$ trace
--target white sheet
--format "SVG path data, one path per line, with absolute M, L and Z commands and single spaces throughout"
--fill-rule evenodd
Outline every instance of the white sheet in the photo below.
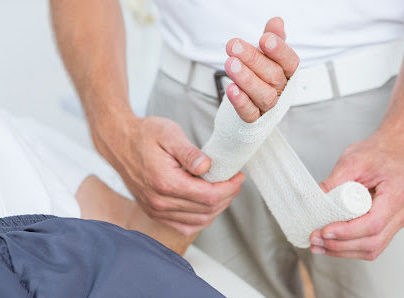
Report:
M 82 148 L 61 134 L 30 119 L 13 117 L 8 112 L 0 110 L 0 217 L 24 214 L 51 214 L 64 217 L 80 217 L 80 211 L 74 196 L 81 182 L 90 174 L 94 174 L 116 191 L 128 197 L 130 196 L 126 188 L 118 174 L 96 154 Z M 185 257 L 193 266 L 196 272 L 209 283 L 228 297 L 264 297 L 237 276 L 195 247 L 191 245 Z
M 108 182 L 113 189 L 129 197 L 129 194 L 120 178 L 111 167 L 101 160 L 97 155 L 82 148 L 57 132 L 42 125 L 31 119 L 14 117 L 5 111 L 0 111 L 0 164 L 2 165 L 0 173 L 0 192 L 4 208 L 2 216 L 9 216 L 21 214 L 51 214 L 64 217 L 80 217 L 80 210 L 74 196 L 83 180 L 89 175 L 94 174 L 104 181 Z

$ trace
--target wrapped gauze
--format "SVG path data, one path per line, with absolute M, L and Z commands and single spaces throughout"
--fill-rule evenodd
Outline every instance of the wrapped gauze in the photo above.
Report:
M 348 182 L 338 187 L 326 194 L 322 191 L 294 151 L 276 127 L 288 110 L 293 100 L 298 76 L 297 72 L 290 80 L 275 106 L 253 123 L 246 123 L 238 115 L 225 95 L 216 116 L 214 130 L 209 140 L 202 150 L 213 161 L 210 170 L 201 177 L 210 182 L 217 182 L 227 180 L 239 172 L 244 166 L 260 192 L 268 207 L 278 222 L 289 242 L 298 247 L 305 248 L 310 246 L 309 236 L 313 231 L 321 228 L 333 222 L 351 220 L 367 213 L 371 207 L 372 199 L 366 187 L 356 182 Z

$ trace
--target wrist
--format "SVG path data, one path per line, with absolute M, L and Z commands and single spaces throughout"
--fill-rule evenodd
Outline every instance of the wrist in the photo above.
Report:
M 129 135 L 133 135 L 138 128 L 142 118 L 136 116 L 133 112 L 129 104 L 127 104 L 123 101 L 119 100 L 112 100 L 108 103 L 100 101 L 96 108 L 90 110 L 90 112 L 86 112 L 91 133 L 94 143 L 99 150 L 100 144 L 103 148 L 106 144 L 107 148 L 112 144 L 118 144 L 127 139 Z
M 378 129 L 376 133 L 385 136 L 392 137 L 404 140 L 404 124 L 403 122 L 400 118 L 396 119 L 389 118 L 384 120 Z

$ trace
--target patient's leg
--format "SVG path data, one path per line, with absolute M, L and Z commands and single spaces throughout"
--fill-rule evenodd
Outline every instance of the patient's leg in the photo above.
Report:
M 196 237 L 198 235 L 190 236 L 184 236 L 172 228 L 151 219 L 143 211 L 137 203 L 126 198 L 115 192 L 99 179 L 94 176 L 90 176 L 84 180 L 76 194 L 76 198 L 81 209 L 81 217 L 84 219 L 91 219 L 100 220 L 112 223 L 127 229 L 136 230 L 148 235 L 181 255 L 183 255 L 188 247 Z

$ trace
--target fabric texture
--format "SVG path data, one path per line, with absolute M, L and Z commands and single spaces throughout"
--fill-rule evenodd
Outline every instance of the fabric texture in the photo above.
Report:
M 310 246 L 309 236 L 313 231 L 333 222 L 350 220 L 363 215 L 368 212 L 371 206 L 371 197 L 367 189 L 357 182 L 349 182 L 338 187 L 326 195 L 322 191 L 293 150 L 275 127 L 285 115 L 294 99 L 295 82 L 292 76 L 275 107 L 266 113 L 253 123 L 246 123 L 237 114 L 226 96 L 224 98 L 215 119 L 215 127 L 211 137 L 202 150 L 212 159 L 212 165 L 208 173 L 201 177 L 211 182 L 225 181 L 229 179 L 245 166 L 268 206 L 280 225 L 288 240 L 294 245 L 301 248 L 306 248 Z
M 16 214 L 23 214 L 42 213 L 76 217 L 80 216 L 76 200 L 74 194 L 79 186 L 88 175 L 95 175 L 116 191 L 129 198 L 128 191 L 117 173 L 94 152 L 88 151 L 54 130 L 28 118 L 17 118 L 5 111 L 0 111 L 0 135 L 4 143 L 0 148 L 0 158 L 2 165 L 0 173 L 0 218 Z M 258 292 L 241 279 L 195 247 L 191 245 L 187 252 L 186 257 L 201 277 L 228 297 L 237 297 L 241 295 L 251 297 L 263 297 Z M 0 297 L 18 297 L 18 295 L 0 295 Z
M 326 298 L 358 298 L 401 297 L 404 292 L 404 284 L 401 277 L 404 264 L 402 253 L 404 242 L 404 230 L 400 231 L 383 253 L 376 261 L 370 262 L 358 260 L 334 258 L 322 255 L 312 255 L 309 250 L 296 248 L 287 241 L 277 222 L 268 208 L 246 170 L 247 177 L 240 194 L 224 212 L 217 217 L 210 227 L 202 231 L 194 243 L 207 254 L 234 272 L 262 293 L 265 297 L 288 298 L 304 297 L 302 290 L 298 263 L 303 262 L 309 271 L 317 297 Z M 281 121 L 278 127 L 314 178 L 319 183 L 329 175 L 340 155 L 346 147 L 367 137 L 378 128 L 386 111 L 395 80 L 390 80 L 386 85 L 376 89 L 346 97 L 336 97 L 331 100 L 316 104 L 292 107 Z M 154 89 L 149 101 L 148 114 L 172 119 L 180 125 L 193 143 L 200 147 L 208 142 L 214 127 L 214 119 L 219 107 L 219 101 L 215 98 L 190 90 L 160 72 L 156 80 Z
M 75 198 L 76 191 L 87 176 L 94 175 L 107 182 L 112 189 L 130 198 L 129 194 L 122 180 L 114 170 L 96 154 L 80 147 L 68 138 L 53 130 L 31 119 L 14 117 L 5 110 L 0 110 L 0 136 L 2 143 L 0 150 L 0 160 L 2 167 L 0 174 L 0 217 L 26 214 L 39 213 L 51 214 L 64 217 L 80 217 L 80 210 Z
M 53 297 L 64 298 L 79 297 L 154 297 L 158 298 L 163 297 L 225 297 L 197 276 L 188 262 L 174 252 L 144 234 L 134 231 L 128 231 L 104 222 L 62 218 L 40 215 L 27 215 L 0 219 L 0 277 L 1 283 L 0 296 L 17 298 L 24 297 L 48 298 Z

